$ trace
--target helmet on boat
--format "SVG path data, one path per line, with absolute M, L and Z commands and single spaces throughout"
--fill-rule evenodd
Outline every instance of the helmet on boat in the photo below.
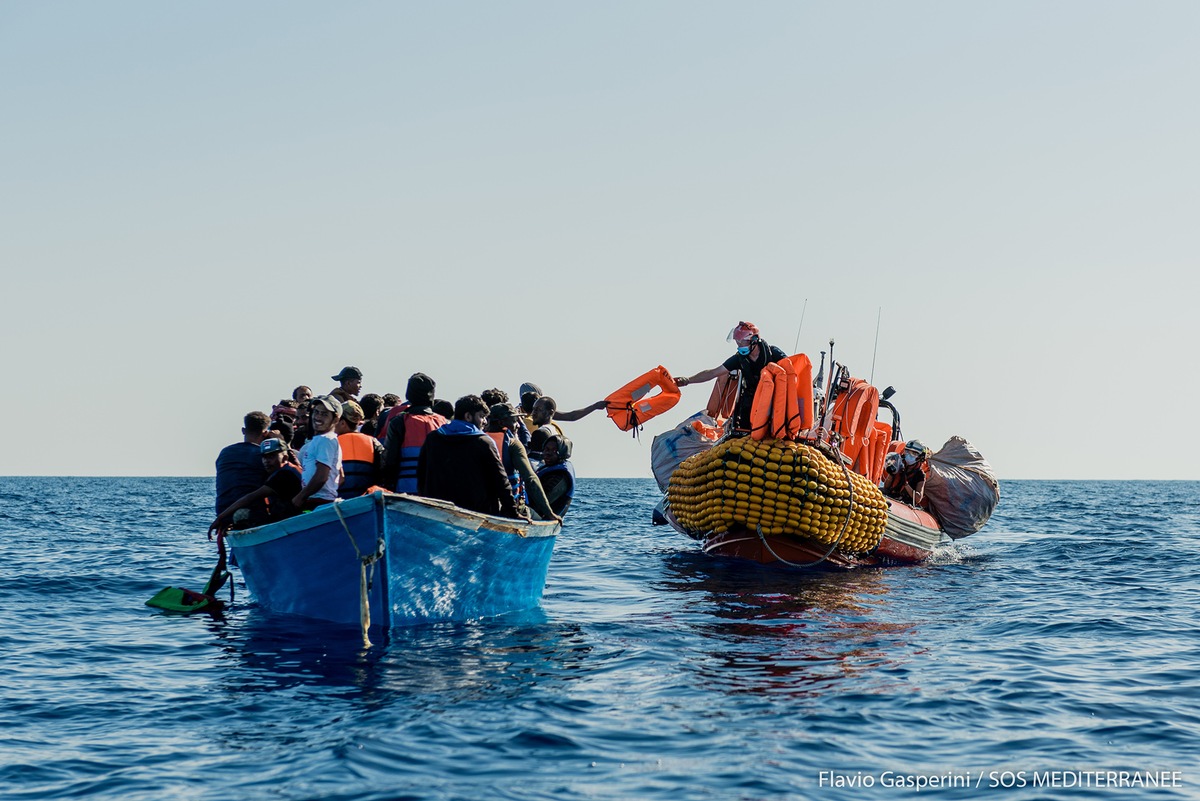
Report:
M 905 443 L 905 447 L 902 458 L 905 465 L 908 466 L 919 463 L 927 459 L 931 455 L 932 451 L 919 440 L 913 439 Z
M 757 326 L 752 323 L 744 321 L 740 321 L 729 333 L 727 337 L 727 342 L 750 339 L 759 335 L 759 330 Z

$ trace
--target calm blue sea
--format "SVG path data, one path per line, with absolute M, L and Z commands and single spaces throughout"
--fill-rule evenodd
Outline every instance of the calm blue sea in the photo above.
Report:
M 205 479 L 0 478 L 0 799 L 601 799 L 1100 798 L 1198 798 L 1200 783 L 1200 482 L 1005 482 L 1000 508 L 987 528 L 923 566 L 808 576 L 715 561 L 698 553 L 690 540 L 648 523 L 656 492 L 650 480 L 585 480 L 554 554 L 542 610 L 488 621 L 393 631 L 363 653 L 357 631 L 264 613 L 239 583 L 236 603 L 224 619 L 166 617 L 142 604 L 165 584 L 201 588 L 215 558 L 204 532 L 211 515 L 212 481 Z M 1145 789 L 1151 775 L 1167 788 Z

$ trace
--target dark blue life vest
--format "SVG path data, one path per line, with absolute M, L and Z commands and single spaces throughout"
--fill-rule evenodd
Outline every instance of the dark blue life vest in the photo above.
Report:
M 568 460 L 552 466 L 545 466 L 538 470 L 537 474 L 544 486 L 547 482 L 546 477 L 560 472 L 566 474 L 568 483 L 566 494 L 560 497 L 552 503 L 552 509 L 559 517 L 563 516 L 573 499 L 576 482 L 576 478 L 573 464 Z M 547 489 L 547 495 L 551 494 L 551 489 Z
M 418 492 L 417 468 L 421 449 L 429 433 L 446 424 L 446 419 L 440 415 L 432 412 L 415 414 L 406 411 L 400 414 L 398 420 L 392 425 L 403 425 L 402 444 L 400 450 L 398 480 L 395 488 L 397 492 L 414 494 Z

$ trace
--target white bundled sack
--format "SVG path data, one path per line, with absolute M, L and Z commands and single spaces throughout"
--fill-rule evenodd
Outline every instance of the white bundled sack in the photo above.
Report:
M 936 453 L 929 457 L 929 471 L 926 478 L 922 502 L 938 519 L 947 535 L 956 540 L 977 532 L 986 523 L 997 506 L 1000 494 L 998 481 L 989 463 L 965 438 L 954 436 Z
M 706 437 L 691 424 L 697 420 L 709 427 L 716 427 L 716 421 L 704 412 L 699 412 L 681 423 L 675 428 L 654 437 L 651 448 L 652 470 L 661 491 L 666 492 L 671 475 L 684 460 L 693 455 L 711 449 L 716 442 Z

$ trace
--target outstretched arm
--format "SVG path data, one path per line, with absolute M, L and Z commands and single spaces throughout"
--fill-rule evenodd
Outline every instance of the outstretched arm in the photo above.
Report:
M 710 369 L 702 371 L 691 376 L 679 377 L 675 379 L 676 385 L 680 387 L 695 383 L 704 383 L 712 380 L 730 371 L 723 364 Z
M 569 422 L 573 422 L 581 419 L 591 413 L 606 407 L 606 400 L 601 400 L 584 407 L 576 410 L 564 412 L 562 411 L 555 411 L 553 415 L 553 419 Z

